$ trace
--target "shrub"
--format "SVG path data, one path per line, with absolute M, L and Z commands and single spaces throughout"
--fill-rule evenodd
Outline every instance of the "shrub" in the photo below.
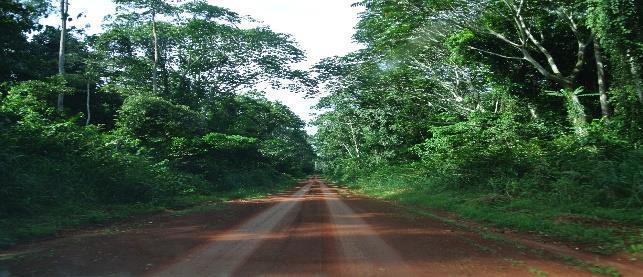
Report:
M 69 120 L 61 119 L 50 107 L 46 95 L 55 94 L 60 85 L 41 82 L 27 82 L 14 87 L 0 105 L 0 119 L 2 131 L 0 137 L 0 214 L 12 215 L 27 214 L 34 214 L 70 205 L 86 205 L 164 201 L 176 195 L 194 192 L 198 187 L 205 187 L 203 179 L 197 176 L 178 172 L 164 164 L 152 161 L 144 156 L 134 155 L 122 150 L 122 144 L 114 143 L 114 137 L 93 126 L 85 127 L 76 125 L 73 118 Z
M 138 139 L 144 146 L 149 147 L 166 154 L 173 137 L 186 137 L 203 134 L 205 130 L 205 118 L 198 113 L 189 109 L 187 106 L 177 105 L 170 102 L 159 97 L 144 95 L 138 95 L 127 98 L 118 114 L 117 123 L 117 127 L 123 135 L 132 137 Z

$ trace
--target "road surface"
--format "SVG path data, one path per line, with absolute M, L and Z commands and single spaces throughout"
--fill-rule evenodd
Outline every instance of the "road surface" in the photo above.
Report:
M 411 216 L 384 202 L 351 195 L 341 188 L 327 185 L 322 179 L 313 177 L 301 183 L 293 190 L 258 201 L 236 201 L 232 206 L 181 217 L 168 216 L 156 218 L 142 224 L 109 231 L 96 231 L 26 247 L 27 254 L 22 258 L 0 264 L 0 276 L 213 276 L 441 276 L 593 276 L 589 272 L 567 264 L 549 255 L 486 239 L 473 232 L 458 229 L 434 219 Z

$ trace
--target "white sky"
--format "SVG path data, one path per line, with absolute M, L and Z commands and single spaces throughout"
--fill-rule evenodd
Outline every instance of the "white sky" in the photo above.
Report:
M 268 26 L 274 31 L 291 34 L 308 56 L 308 60 L 300 66 L 305 69 L 311 66 L 321 59 L 330 56 L 346 54 L 360 47 L 352 41 L 353 29 L 357 22 L 357 16 L 360 9 L 350 7 L 357 0 L 208 0 L 212 4 L 228 8 L 242 15 L 248 15 Z M 89 24 L 88 33 L 100 33 L 102 19 L 107 15 L 114 13 L 114 6 L 110 0 L 70 0 L 70 14 L 75 20 L 70 25 L 78 27 L 84 27 Z M 305 99 L 302 94 L 296 94 L 286 91 L 280 91 L 268 90 L 267 97 L 272 100 L 281 101 L 307 122 L 314 117 L 312 107 L 319 99 Z M 43 23 L 58 26 L 56 16 L 52 16 Z M 81 12 L 85 13 L 85 17 L 76 20 L 75 16 Z M 307 131 L 311 133 L 315 132 L 314 128 L 308 126 Z

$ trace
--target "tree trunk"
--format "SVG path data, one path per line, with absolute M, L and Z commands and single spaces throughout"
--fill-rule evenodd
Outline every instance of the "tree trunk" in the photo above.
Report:
M 163 89 L 162 87 L 162 92 L 165 96 L 170 95 L 168 91 L 170 86 L 170 76 L 169 76 L 166 62 L 168 59 L 164 50 L 162 53 L 162 59 L 160 63 L 160 64 L 162 75 L 163 82 L 162 83 Z
M 66 37 L 66 33 L 68 13 L 68 7 L 69 5 L 68 0 L 60 0 L 61 29 L 60 38 L 58 71 L 59 75 L 64 76 L 65 72 L 65 55 Z M 57 109 L 62 112 L 64 105 L 64 94 L 60 93 L 57 100 Z
M 638 99 L 641 104 L 643 104 L 643 87 L 641 78 L 639 65 L 629 49 L 627 51 L 627 57 L 629 61 L 630 67 L 630 72 L 632 76 L 634 82 L 637 95 Z
M 352 123 L 349 123 L 348 126 L 350 127 L 352 138 L 353 143 L 355 152 L 357 158 L 360 158 L 360 151 L 356 136 L 356 134 Z
M 156 96 L 157 90 L 157 83 L 158 75 L 157 71 L 158 63 L 158 42 L 157 29 L 155 17 L 156 17 L 156 13 L 154 9 L 152 9 L 152 24 L 153 46 L 154 50 L 153 67 L 153 81 L 152 79 L 153 85 L 152 83 L 153 88 L 153 92 Z
M 90 123 L 91 118 L 90 99 L 91 94 L 90 93 L 90 83 L 91 82 L 87 81 L 86 86 L 86 111 L 87 115 L 86 124 L 87 127 Z
M 594 39 L 594 53 L 596 65 L 597 74 L 597 78 L 599 93 L 602 116 L 606 118 L 610 116 L 610 109 L 608 101 L 607 88 L 605 80 L 605 76 L 604 67 L 602 56 L 598 39 Z

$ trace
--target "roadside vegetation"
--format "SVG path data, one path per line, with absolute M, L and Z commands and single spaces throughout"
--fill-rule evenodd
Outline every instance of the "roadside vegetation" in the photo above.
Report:
M 315 121 L 319 130 L 315 137 L 320 169 L 333 179 L 357 188 L 368 194 L 396 201 L 415 208 L 436 208 L 455 212 L 461 216 L 499 227 L 533 233 L 558 240 L 578 243 L 586 250 L 602 253 L 612 253 L 625 250 L 636 253 L 643 252 L 643 103 L 641 66 L 643 59 L 641 12 L 635 1 L 508 1 L 391 1 L 365 0 L 354 4 L 363 8 L 355 37 L 365 48 L 345 56 L 329 58 L 316 66 L 317 79 L 332 93 L 322 99 L 318 107 L 324 113 Z
M 268 80 L 274 87 L 302 91 L 311 87 L 312 82 L 305 72 L 293 69 L 292 64 L 304 60 L 304 54 L 290 37 L 261 26 L 251 27 L 253 20 L 226 9 L 210 5 L 205 1 L 114 1 L 118 7 L 117 13 L 105 19 L 103 33 L 88 36 L 82 29 L 38 25 L 39 20 L 46 15 L 60 17 L 62 23 L 71 22 L 81 16 L 68 14 L 66 0 L 52 8 L 51 1 L 31 1 L 11 0 L 0 3 L 0 26 L 2 30 L 0 50 L 0 247 L 6 247 L 22 240 L 52 235 L 63 229 L 172 208 L 184 208 L 206 201 L 245 197 L 279 188 L 312 171 L 314 154 L 302 121 L 284 105 L 267 100 L 255 87 Z

